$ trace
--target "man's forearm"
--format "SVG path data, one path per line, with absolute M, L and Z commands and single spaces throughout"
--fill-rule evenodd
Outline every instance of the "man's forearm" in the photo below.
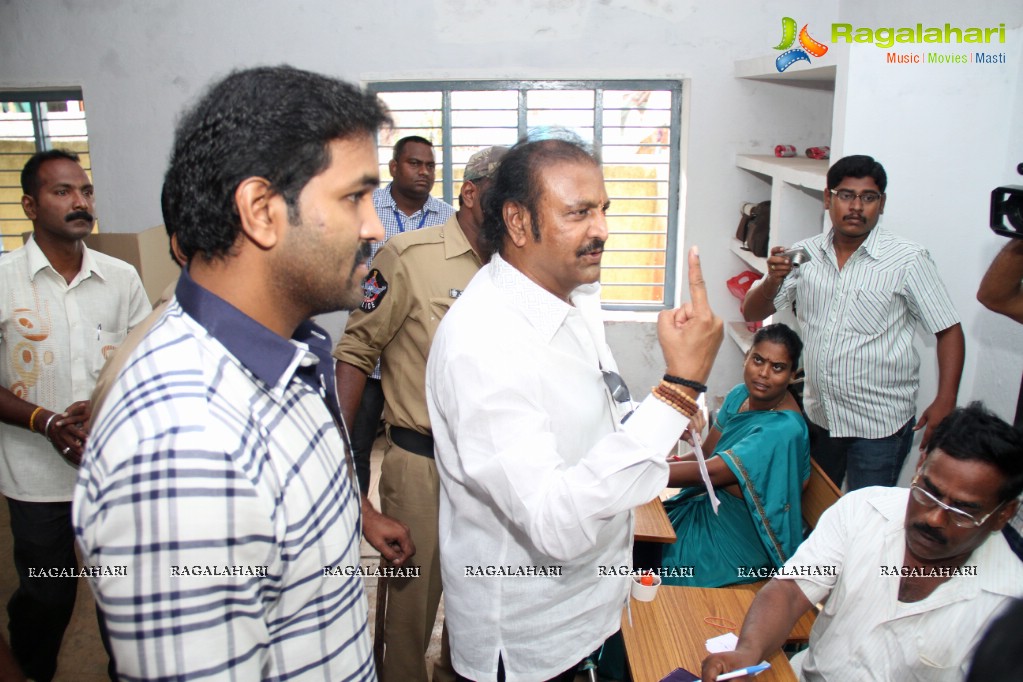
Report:
M 345 423 L 349 429 L 353 428 L 355 419 L 366 383 L 367 374 L 360 369 L 348 363 L 338 360 L 335 364 L 335 377 L 340 410 Z
M 781 580 L 776 578 L 771 580 L 758 592 L 742 625 L 740 638 L 736 648 L 736 652 L 750 653 L 758 660 L 762 660 L 781 648 L 798 619 L 813 606 L 803 593 L 794 580 Z
M 42 433 L 47 422 L 55 413 L 18 397 L 7 388 L 0 387 L 0 421 L 22 428 Z
M 938 382 L 937 397 L 954 405 L 957 397 L 964 363 L 965 351 L 965 340 L 961 325 L 958 323 L 936 334 L 936 351 L 938 366 Z
M 984 275 L 977 293 L 977 298 L 984 306 L 993 311 L 1007 316 L 1023 324 L 1023 240 L 1011 239 L 997 255 Z
M 772 277 L 768 276 L 761 280 L 748 291 L 741 305 L 741 309 L 745 320 L 750 321 L 760 321 L 775 313 L 774 298 L 780 287 L 780 283 L 776 282 Z

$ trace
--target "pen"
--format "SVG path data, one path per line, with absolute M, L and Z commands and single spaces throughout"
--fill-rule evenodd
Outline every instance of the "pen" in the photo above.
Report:
M 100 338 L 102 325 L 98 323 L 96 330 L 96 336 L 97 342 Z
M 717 681 L 727 680 L 757 673 L 770 668 L 770 664 L 767 662 L 762 662 L 762 663 L 722 674 L 717 677 Z

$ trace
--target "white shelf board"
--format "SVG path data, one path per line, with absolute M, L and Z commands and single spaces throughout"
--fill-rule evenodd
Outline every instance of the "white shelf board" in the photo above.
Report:
M 776 54 L 735 61 L 735 77 L 764 81 L 780 82 L 792 85 L 815 89 L 834 90 L 837 68 L 834 64 L 809 63 L 800 61 L 793 64 L 783 72 L 778 72 L 776 65 Z
M 733 321 L 725 324 L 725 330 L 727 334 L 736 344 L 739 347 L 743 354 L 747 353 L 752 346 L 752 340 L 755 332 L 749 331 L 746 326 L 747 323 L 743 321 Z
M 826 176 L 830 161 L 826 159 L 819 160 L 800 157 L 779 158 L 772 155 L 737 154 L 736 159 L 736 165 L 741 168 L 768 176 L 774 180 L 778 180 L 812 190 L 822 191 L 826 183 Z
M 730 251 L 736 255 L 746 263 L 753 270 L 763 275 L 767 270 L 767 265 L 766 258 L 756 256 L 750 251 L 743 248 L 740 241 L 733 238 L 730 243 Z

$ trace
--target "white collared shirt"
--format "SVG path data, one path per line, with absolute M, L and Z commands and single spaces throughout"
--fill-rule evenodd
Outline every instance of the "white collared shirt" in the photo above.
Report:
M 907 603 L 898 602 L 900 576 L 892 575 L 903 563 L 905 551 L 904 519 L 910 491 L 904 488 L 871 487 L 848 493 L 823 514 L 818 525 L 785 566 L 794 571 L 803 566 L 837 567 L 838 576 L 787 577 L 795 581 L 812 604 L 827 598 L 811 632 L 809 649 L 802 661 L 801 680 L 837 680 L 960 681 L 968 669 L 972 653 L 988 622 L 1015 597 L 1023 595 L 1023 567 L 999 532 L 991 535 L 966 561 L 965 567 L 975 567 L 976 575 L 953 576 L 922 601 Z
M 23 247 L 0 257 L 0 383 L 21 398 L 58 413 L 78 400 L 88 400 L 104 363 L 125 338 L 129 330 L 144 319 L 151 309 L 137 271 L 128 263 L 84 247 L 81 270 L 69 284 L 53 267 L 32 237 Z M 33 502 L 61 502 L 71 500 L 78 470 L 64 460 L 42 435 L 17 426 L 0 423 L 0 494 L 16 499 Z
M 629 590 L 628 576 L 601 576 L 600 568 L 631 565 L 632 509 L 657 496 L 667 483 L 666 455 L 689 420 L 651 395 L 643 401 L 625 424 L 602 379 L 601 369 L 617 370 L 602 331 L 598 284 L 583 286 L 573 292 L 571 305 L 551 295 L 497 255 L 477 274 L 441 322 L 427 365 L 427 396 L 441 486 L 439 529 L 446 616 L 454 666 L 461 675 L 481 681 L 495 679 L 500 654 L 509 681 L 547 679 L 579 662 L 619 628 L 621 610 Z M 467 569 L 533 570 L 550 566 L 560 567 L 560 576 L 506 577 L 466 576 Z
M 806 374 L 804 409 L 812 422 L 830 431 L 832 437 L 884 438 L 893 434 L 916 414 L 920 359 L 912 343 L 918 322 L 929 333 L 938 333 L 960 321 L 934 263 L 924 248 L 877 226 L 839 270 L 833 243 L 833 230 L 793 245 L 806 248 L 812 259 L 784 280 L 773 302 L 777 311 L 794 305 L 805 346 L 803 355 Z

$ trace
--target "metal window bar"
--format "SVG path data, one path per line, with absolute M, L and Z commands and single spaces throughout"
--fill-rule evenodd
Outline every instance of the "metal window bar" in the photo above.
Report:
M 656 204 L 667 203 L 667 211 L 644 212 L 640 210 L 612 211 L 615 218 L 636 219 L 663 219 L 664 229 L 611 230 L 613 235 L 663 237 L 666 247 L 643 249 L 608 246 L 609 253 L 664 253 L 664 265 L 604 265 L 609 270 L 663 270 L 662 282 L 656 285 L 644 282 L 606 282 L 604 289 L 650 287 L 658 290 L 657 297 L 629 301 L 604 299 L 603 306 L 607 309 L 659 309 L 674 306 L 676 255 L 678 242 L 679 208 L 681 123 L 681 83 L 676 81 L 644 80 L 610 81 L 454 81 L 376 82 L 368 84 L 368 89 L 386 99 L 387 93 L 428 93 L 441 95 L 441 130 L 442 190 L 444 200 L 451 204 L 462 181 L 454 173 L 456 148 L 483 145 L 463 144 L 461 134 L 489 130 L 499 134 L 512 130 L 508 125 L 454 125 L 452 113 L 512 111 L 507 106 L 452 108 L 452 93 L 474 92 L 515 93 L 516 139 L 527 134 L 530 115 L 548 116 L 562 112 L 574 115 L 585 112 L 590 123 L 582 127 L 592 138 L 593 149 L 603 157 L 633 150 L 649 150 L 651 159 L 605 162 L 609 165 L 664 170 L 649 177 L 608 177 L 607 182 L 625 186 L 654 185 L 655 195 L 630 196 L 617 195 L 611 197 L 612 203 L 639 200 Z M 569 106 L 529 105 L 529 93 L 576 91 L 592 93 L 593 103 L 590 107 Z M 670 104 L 638 109 L 625 103 L 615 106 L 605 104 L 606 94 L 619 93 L 667 93 Z M 626 132 L 665 129 L 669 129 L 667 141 L 620 142 Z M 654 123 L 639 125 L 628 123 L 624 118 L 633 111 L 648 111 L 666 114 L 667 126 Z M 615 140 L 609 142 L 604 130 L 612 125 L 620 132 Z M 406 105 L 392 111 L 411 112 L 437 111 L 435 108 L 413 109 Z M 668 152 L 668 159 L 655 158 L 654 153 Z M 621 122 L 610 123 L 604 120 L 617 115 Z M 664 195 L 662 182 L 668 189 Z

